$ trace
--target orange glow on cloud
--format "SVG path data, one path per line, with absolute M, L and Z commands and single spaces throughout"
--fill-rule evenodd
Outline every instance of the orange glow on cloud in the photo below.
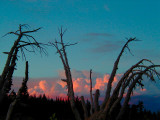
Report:
M 66 97 L 65 88 L 64 88 L 59 84 L 58 83 L 56 84 L 49 85 L 46 80 L 41 80 L 38 85 L 33 87 L 34 88 L 29 88 L 28 91 L 30 95 L 34 95 L 38 96 L 44 94 L 47 96 L 51 97 L 52 98 L 59 97 L 57 96 L 62 97 Z
M 104 90 L 105 84 L 104 80 L 101 78 L 97 78 L 96 81 L 96 85 L 95 83 L 94 89 L 97 89 Z
M 58 81 L 58 82 L 63 88 L 68 84 L 62 81 Z
M 143 92 L 147 91 L 144 87 L 143 89 L 141 89 L 139 90 Z
M 53 98 L 58 96 L 62 97 L 66 97 L 67 92 L 66 85 L 68 85 L 64 82 L 59 80 L 58 82 L 50 84 L 45 80 L 40 80 L 42 81 L 39 81 L 38 85 L 36 85 L 33 87 L 28 89 L 28 91 L 30 95 L 34 95 L 39 96 L 41 94 L 46 94 L 46 96 L 53 97 Z M 80 74 L 76 73 L 76 74 L 78 77 L 73 78 L 73 87 L 75 94 L 79 95 L 77 96 L 84 95 L 89 95 L 90 85 L 90 80 L 87 78 L 83 78 L 88 76 L 86 71 L 84 71 Z M 107 85 L 107 84 L 109 80 L 110 75 L 109 74 L 105 74 L 104 76 L 96 78 L 92 80 L 93 85 L 93 94 L 96 89 L 100 89 L 101 93 L 102 92 L 106 89 Z M 119 78 L 115 77 L 113 83 L 113 87 L 116 82 L 117 84 L 118 79 Z M 62 76 L 62 78 L 66 77 L 64 75 L 64 71 L 63 71 L 58 74 Z M 88 73 L 89 75 L 89 72 Z
M 55 78 L 53 82 L 51 80 L 50 82 L 46 80 L 40 80 L 37 84 L 37 85 L 30 87 L 30 84 L 28 91 L 30 95 L 34 95 L 38 96 L 44 94 L 47 96 L 51 97 L 49 98 L 54 98 L 59 96 L 60 97 L 67 97 L 67 92 L 66 85 L 68 85 L 64 82 L 60 80 L 62 78 L 63 79 L 65 79 L 64 71 L 60 71 L 59 73 L 60 77 L 60 79 L 59 78 L 58 77 L 56 81 Z M 90 87 L 89 72 L 85 71 L 84 71 L 80 73 L 76 71 L 73 71 L 73 87 L 75 94 L 75 95 L 82 96 L 80 95 L 89 96 L 90 92 Z M 110 76 L 109 74 L 99 75 L 97 73 L 92 75 L 94 76 L 92 79 L 93 95 L 95 91 L 97 89 L 101 90 L 100 91 L 101 97 L 104 96 Z M 123 74 L 117 74 L 114 79 L 113 84 L 112 82 L 112 86 L 114 89 L 116 85 L 122 75 Z M 142 89 L 138 91 L 140 92 L 134 92 L 134 95 L 140 95 L 141 93 L 146 91 L 146 89 Z M 126 94 L 125 92 L 124 96 L 124 98 Z
M 40 89 L 42 89 L 44 91 L 46 91 L 48 87 L 48 85 L 46 81 L 44 80 L 40 81 L 39 84 Z

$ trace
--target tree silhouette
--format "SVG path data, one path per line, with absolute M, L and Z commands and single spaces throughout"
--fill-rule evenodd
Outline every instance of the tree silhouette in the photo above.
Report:
M 94 98 L 94 112 L 91 116 L 87 118 L 87 115 L 86 108 L 83 96 L 81 97 L 82 101 L 83 108 L 85 113 L 84 112 L 85 119 L 94 120 L 105 120 L 105 119 L 109 120 L 113 120 L 113 118 L 117 120 L 121 120 L 124 116 L 124 114 L 128 107 L 128 103 L 130 99 L 131 95 L 132 92 L 133 94 L 133 89 L 138 85 L 142 87 L 142 89 L 144 85 L 142 84 L 143 78 L 143 76 L 146 76 L 153 81 L 155 81 L 155 78 L 157 75 L 158 79 L 160 75 L 155 68 L 160 67 L 160 65 L 154 65 L 151 60 L 145 59 L 143 59 L 138 62 L 127 70 L 123 75 L 121 79 L 119 80 L 117 85 L 115 89 L 114 88 L 112 93 L 112 84 L 117 71 L 120 60 L 123 54 L 126 49 L 131 53 L 131 51 L 128 44 L 134 41 L 140 41 L 135 38 L 129 38 L 122 48 L 114 64 L 113 69 L 110 76 L 109 81 L 107 85 L 106 93 L 103 102 L 99 108 L 98 102 L 99 94 L 99 90 L 96 90 L 96 92 Z M 81 119 L 77 110 L 75 107 L 74 100 L 74 95 L 72 79 L 71 73 L 66 52 L 66 48 L 67 46 L 76 45 L 74 44 L 64 44 L 63 40 L 63 36 L 65 32 L 66 31 L 62 31 L 62 27 L 59 33 L 61 38 L 60 42 L 55 41 L 54 43 L 49 43 L 52 45 L 57 49 L 57 53 L 59 53 L 62 62 L 64 67 L 66 78 L 61 80 L 67 83 L 68 91 L 68 95 L 70 99 L 71 106 L 77 120 Z M 127 93 L 124 99 L 124 101 L 121 108 L 117 113 L 117 110 L 115 109 L 119 108 L 120 103 L 125 93 L 126 90 L 128 92 Z M 90 94 L 92 94 L 92 85 L 91 83 Z M 93 101 L 91 95 L 91 101 L 92 105 L 90 106 L 93 106 Z M 93 111 L 93 107 L 91 107 L 91 114 Z M 115 115 L 114 117 L 110 116 L 114 114 Z M 59 48 L 59 45 L 61 45 L 61 48 Z M 116 116 L 114 113 L 116 110 Z M 91 71 L 90 71 L 90 77 L 91 75 Z
M 145 76 L 146 74 L 147 77 L 153 81 L 154 81 L 155 75 L 157 75 L 159 79 L 159 76 L 160 74 L 156 71 L 155 67 L 160 67 L 160 65 L 154 65 L 151 61 L 147 59 L 143 59 L 131 67 L 124 73 L 122 77 L 119 81 L 115 89 L 113 89 L 113 93 L 111 95 L 112 83 L 117 71 L 119 62 L 122 55 L 126 48 L 127 49 L 128 49 L 130 53 L 130 50 L 128 46 L 129 43 L 135 41 L 139 41 L 135 38 L 129 38 L 123 47 L 116 60 L 114 64 L 113 68 L 107 87 L 105 98 L 101 106 L 101 108 L 99 112 L 94 114 L 89 118 L 91 119 L 96 120 L 101 120 L 109 119 L 110 117 L 110 116 L 120 103 L 124 95 L 125 91 L 127 91 L 127 94 L 125 98 L 124 97 L 124 102 L 118 114 L 117 115 L 116 120 L 118 120 L 122 119 L 130 99 L 131 93 L 132 93 L 134 88 L 136 88 L 136 85 L 138 85 L 142 87 L 145 86 L 142 84 L 143 76 Z M 147 64 L 144 63 L 147 62 Z
M 21 25 L 20 23 L 18 30 L 14 32 L 10 32 L 4 35 L 4 36 L 12 34 L 17 36 L 17 40 L 15 40 L 15 41 L 9 52 L 5 52 L 3 53 L 8 55 L 8 57 L 6 63 L 0 78 L 0 106 L 2 103 L 4 98 L 10 90 L 11 88 L 12 82 L 12 78 L 16 65 L 17 57 L 19 49 L 20 50 L 22 54 L 22 57 L 26 58 L 25 55 L 25 50 L 29 52 L 34 52 L 38 50 L 41 54 L 42 52 L 46 54 L 46 51 L 44 47 L 43 48 L 44 44 L 37 42 L 37 40 L 31 35 L 29 34 L 36 32 L 42 28 L 38 28 L 38 29 L 24 31 L 23 29 L 29 29 L 29 26 L 25 24 Z M 24 39 L 25 38 L 27 39 Z
M 20 102 L 21 99 L 24 99 L 22 98 L 27 96 L 28 97 L 27 87 L 28 77 L 28 60 L 26 63 L 25 76 L 25 78 L 23 80 L 22 85 L 19 90 L 15 98 L 11 104 L 10 104 L 6 118 L 6 120 L 11 120 L 13 111 L 15 106 L 16 106 L 16 104 Z
M 59 43 L 56 39 L 54 43 L 50 42 L 50 44 L 54 46 L 57 50 L 57 52 L 60 56 L 61 61 L 62 61 L 65 72 L 66 79 L 62 79 L 62 81 L 67 83 L 68 92 L 68 96 L 70 100 L 70 104 L 73 112 L 75 116 L 76 120 L 81 120 L 80 115 L 76 107 L 75 102 L 75 98 L 74 94 L 73 87 L 72 77 L 69 64 L 66 51 L 66 47 L 77 44 L 78 43 L 70 44 L 65 44 L 63 40 L 63 36 L 66 31 L 65 29 L 63 32 L 62 26 L 60 30 L 59 31 L 60 39 Z

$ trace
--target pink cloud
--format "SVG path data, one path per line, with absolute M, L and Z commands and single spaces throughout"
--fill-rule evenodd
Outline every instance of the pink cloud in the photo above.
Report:
M 139 90 L 142 92 L 146 92 L 148 90 L 144 88 Z
M 50 84 L 49 86 L 49 83 L 45 80 L 41 80 L 38 85 L 34 86 L 33 88 L 29 88 L 28 91 L 30 95 L 34 95 L 38 96 L 44 94 L 47 96 L 51 97 L 49 98 L 54 98 L 59 96 L 60 97 L 66 97 L 66 89 L 62 87 L 59 83 Z
M 85 92 L 85 94 L 89 93 L 89 86 L 88 79 L 78 78 L 74 79 L 76 78 L 73 78 L 73 86 L 74 92 L 78 95 L 83 95 Z
M 106 85 L 106 83 L 103 78 L 97 78 L 96 81 L 96 83 L 93 89 L 98 89 L 104 91 L 104 89 Z
M 65 75 L 63 70 L 62 70 L 57 73 L 59 73 L 59 77 L 55 78 L 44 78 L 30 79 L 28 83 L 28 92 L 32 95 L 36 94 L 38 96 L 41 94 L 45 94 L 51 98 L 54 98 L 58 96 L 63 97 L 63 96 L 66 97 L 67 95 L 66 83 L 62 81 L 61 80 L 61 79 L 65 79 Z M 81 96 L 81 95 L 85 96 L 89 96 L 90 92 L 90 86 L 89 71 L 81 71 L 73 70 L 72 75 L 73 79 L 73 85 L 74 91 L 76 96 Z M 100 93 L 101 97 L 103 97 L 105 93 L 110 76 L 110 74 L 104 74 L 104 75 L 96 73 L 93 72 L 92 77 L 92 85 L 93 95 L 96 89 L 100 89 Z M 136 95 L 147 94 L 147 93 L 149 89 L 148 88 L 142 89 L 139 88 L 135 90 L 133 95 L 135 96 Z M 114 79 L 112 85 L 113 90 L 121 77 L 122 75 L 122 74 L 117 74 Z M 20 78 L 19 81 L 14 83 L 15 85 L 16 83 L 15 87 L 19 88 L 21 84 L 22 80 Z M 125 92 L 125 94 L 124 97 L 126 94 Z
M 43 80 L 39 82 L 39 86 L 41 90 L 42 89 L 44 91 L 46 91 L 48 88 L 48 83 L 44 80 Z
M 56 82 L 53 82 L 45 80 L 41 80 L 35 85 L 31 87 L 29 87 L 29 90 L 28 90 L 31 95 L 37 94 L 38 95 L 42 94 L 46 94 L 46 96 L 54 97 L 59 96 L 63 96 L 67 94 L 66 83 L 60 80 L 60 78 L 65 79 L 65 74 L 63 70 L 58 72 L 59 74 L 59 78 L 57 78 Z M 73 83 L 73 87 L 75 94 L 79 96 L 83 95 L 86 96 L 90 94 L 90 86 L 89 71 L 79 71 L 73 70 L 72 74 L 73 78 L 72 77 Z M 107 84 L 109 80 L 110 75 L 108 74 L 103 75 L 96 73 L 93 72 L 92 80 L 93 86 L 92 84 L 93 93 L 94 93 L 96 89 L 100 89 L 100 91 L 102 94 L 103 96 L 105 89 L 106 91 Z M 118 80 L 120 75 L 115 77 L 112 86 L 114 87 Z

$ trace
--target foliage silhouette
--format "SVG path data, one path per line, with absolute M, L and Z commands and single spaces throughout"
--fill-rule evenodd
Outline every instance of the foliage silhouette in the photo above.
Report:
M 69 99 L 64 99 L 57 97 L 56 100 L 50 99 L 49 99 L 44 95 L 40 95 L 39 97 L 31 96 L 30 95 L 27 99 L 23 99 L 23 102 L 27 104 L 27 106 L 17 105 L 14 111 L 13 120 L 15 120 L 15 118 L 23 120 L 26 117 L 32 118 L 34 120 L 50 120 L 50 118 L 55 112 L 57 120 L 75 120 L 74 114 L 72 112 L 72 108 L 71 110 Z M 160 116 L 160 112 L 154 113 L 153 113 L 150 111 L 145 109 L 143 105 L 143 102 L 139 102 L 137 105 L 133 104 L 134 105 L 128 105 L 127 109 L 123 118 L 125 120 L 159 120 Z M 0 120 L 5 120 L 5 117 L 8 110 L 6 106 L 9 106 L 12 101 L 11 97 L 8 96 L 5 100 L 3 107 L 2 105 L 3 111 L 0 111 Z M 83 120 L 84 120 L 84 116 L 83 108 L 81 103 L 80 98 L 76 97 L 75 100 L 76 106 L 80 112 L 80 114 Z M 120 103 L 109 118 L 114 120 L 119 111 L 121 107 Z M 86 105 L 89 112 L 91 105 L 90 107 L 90 103 L 87 99 Z M 89 115 L 91 114 L 89 113 L 88 113 Z

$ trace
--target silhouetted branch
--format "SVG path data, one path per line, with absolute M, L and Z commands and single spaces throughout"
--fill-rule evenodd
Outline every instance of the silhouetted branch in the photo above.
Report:
M 19 28 L 16 32 L 10 32 L 5 35 L 11 34 L 18 35 L 18 37 L 16 41 L 14 43 L 11 49 L 10 48 L 10 52 L 3 52 L 9 55 L 8 56 L 5 66 L 1 75 L 0 82 L 0 104 L 2 103 L 2 99 L 5 94 L 6 94 L 4 90 L 3 91 L 4 86 L 9 88 L 4 88 L 9 90 L 10 88 L 10 86 L 6 86 L 7 82 L 5 82 L 7 79 L 7 75 L 9 75 L 9 71 L 12 59 L 14 59 L 14 56 L 17 56 L 19 49 L 21 50 L 22 58 L 23 58 L 27 59 L 26 58 L 24 50 L 26 50 L 30 52 L 34 52 L 38 49 L 41 54 L 43 53 L 47 54 L 47 52 L 43 46 L 46 45 L 41 43 L 40 43 L 36 41 L 36 39 L 32 36 L 27 34 L 31 33 L 36 32 L 42 28 L 35 29 L 30 31 L 22 31 L 23 28 L 27 28 L 28 30 L 29 26 L 27 24 L 23 24 L 22 26 L 20 23 Z M 26 38 L 27 36 L 28 41 L 29 42 L 27 42 L 21 39 L 25 36 Z M 29 46 L 33 49 L 31 50 L 30 50 L 26 47 Z M 16 55 L 14 55 L 14 53 L 17 49 Z M 14 68 L 12 73 L 13 75 L 14 70 Z M 33 42 L 30 41 L 32 40 Z M 15 63 L 16 65 L 16 60 Z M 10 76 L 12 76 L 11 74 Z
M 126 107 L 130 99 L 131 94 L 133 90 L 134 87 L 135 89 L 135 85 L 138 83 L 139 84 L 142 82 L 138 80 L 142 80 L 142 75 L 147 75 L 144 73 L 148 73 L 146 72 L 150 71 L 150 69 L 158 67 L 160 67 L 160 65 L 151 65 L 147 67 L 146 68 L 146 69 L 138 73 L 137 74 L 136 78 L 133 80 L 129 87 L 128 92 L 127 90 L 127 95 L 126 96 L 122 107 L 119 114 L 116 119 L 117 120 L 121 119 L 124 114 L 124 113 L 126 109 Z M 153 76 L 148 76 L 151 77 L 151 80 Z
M 63 32 L 62 26 L 60 30 L 59 28 L 60 42 L 56 42 L 58 41 L 56 39 L 54 43 L 50 42 L 48 43 L 51 45 L 56 48 L 57 52 L 60 56 L 61 61 L 62 61 L 65 72 L 66 79 L 64 80 L 67 84 L 68 92 L 68 96 L 70 100 L 70 104 L 73 112 L 75 116 L 76 120 L 81 120 L 80 115 L 75 105 L 74 93 L 73 88 L 72 77 L 69 65 L 67 56 L 66 51 L 66 46 L 76 45 L 74 44 L 64 44 L 63 40 L 63 36 L 66 31 L 65 29 Z M 63 82 L 63 79 L 62 80 Z
M 36 32 L 42 28 L 41 26 L 40 28 L 29 31 L 26 31 L 22 32 L 23 34 L 27 33 L 31 33 Z
M 109 81 L 107 85 L 107 90 L 106 91 L 105 98 L 101 106 L 101 110 L 104 109 L 105 106 L 110 96 L 110 94 L 112 87 L 112 83 L 116 74 L 118 67 L 119 62 L 122 55 L 125 49 L 126 48 L 127 48 L 129 43 L 133 41 L 136 41 L 136 38 L 130 38 L 125 44 L 122 49 L 117 58 L 114 64 L 114 66 L 112 72 L 110 76 Z

